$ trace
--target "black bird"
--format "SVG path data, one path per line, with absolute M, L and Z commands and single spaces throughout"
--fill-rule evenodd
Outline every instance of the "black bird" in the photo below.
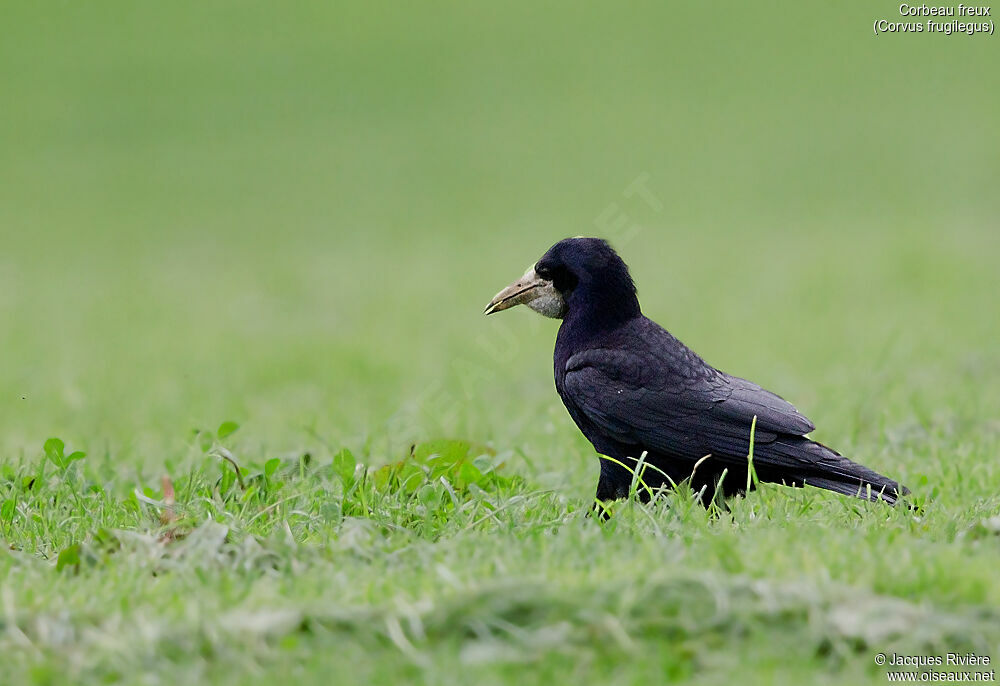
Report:
M 816 427 L 787 401 L 753 383 L 715 369 L 659 325 L 642 315 L 632 279 L 625 263 L 605 240 L 577 237 L 558 242 L 518 280 L 497 294 L 485 311 L 488 315 L 523 303 L 545 316 L 562 319 L 554 350 L 555 387 L 574 421 L 600 454 L 601 468 L 596 497 L 602 502 L 628 496 L 636 467 L 644 456 L 643 482 L 652 490 L 687 480 L 707 507 L 718 494 L 725 498 L 747 490 L 751 426 L 756 416 L 752 465 L 758 480 L 796 486 L 809 485 L 852 496 L 894 504 L 898 495 L 908 493 L 900 484 L 846 458 L 806 436 Z M 640 487 L 640 497 L 649 493 Z

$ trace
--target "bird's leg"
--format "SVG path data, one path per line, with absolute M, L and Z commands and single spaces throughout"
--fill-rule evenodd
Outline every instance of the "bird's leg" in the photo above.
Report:
M 603 502 L 627 498 L 630 492 L 633 479 L 633 471 L 616 460 L 608 459 L 599 455 L 601 468 L 596 495 L 596 499 Z M 646 489 L 639 487 L 640 494 L 646 494 Z
M 601 521 L 606 522 L 610 520 L 612 511 L 609 505 L 610 501 L 595 499 L 595 500 L 590 510 L 587 514 L 587 517 L 593 516 L 600 519 Z
M 589 514 L 599 518 L 603 521 L 608 521 L 612 513 L 609 505 L 612 501 L 622 499 L 628 496 L 632 476 L 630 471 L 618 464 L 599 455 L 601 470 L 594 502 Z

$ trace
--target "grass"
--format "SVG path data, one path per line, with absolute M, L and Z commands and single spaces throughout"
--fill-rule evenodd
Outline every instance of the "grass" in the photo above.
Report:
M 439 4 L 377 12 L 368 4 L 299 4 L 292 8 L 176 3 L 169 8 L 110 2 L 58 8 L 11 6 L 0 24 L 0 351 L 0 648 L 3 683 L 396 683 L 732 683 L 886 683 L 874 655 L 976 651 L 1000 660 L 1000 473 L 998 276 L 998 91 L 987 80 L 1000 64 L 992 37 L 870 36 L 878 8 L 859 2 L 774 8 L 635 7 Z M 780 392 L 816 422 L 815 438 L 910 486 L 923 512 L 768 485 L 712 515 L 678 494 L 647 504 L 620 502 L 608 522 L 589 516 L 598 461 L 557 400 L 550 373 L 555 324 L 521 310 L 483 319 L 485 302 L 557 239 L 578 233 L 609 236 L 633 269 L 644 310 L 717 366 Z
M 305 683 L 322 682 L 335 672 L 345 682 L 412 679 L 428 683 L 500 682 L 505 680 L 695 678 L 722 682 L 733 669 L 749 670 L 762 680 L 823 673 L 833 682 L 880 677 L 872 659 L 876 652 L 991 652 L 998 638 L 996 497 L 945 515 L 934 505 L 926 516 L 816 493 L 767 487 L 714 516 L 678 493 L 648 504 L 620 502 L 609 522 L 587 516 L 587 503 L 526 484 L 485 447 L 441 441 L 418 447 L 401 462 L 369 471 L 350 454 L 290 456 L 236 466 L 240 459 L 217 442 L 207 450 L 193 441 L 188 467 L 157 487 L 155 477 L 122 470 L 110 457 L 62 462 L 51 449 L 47 460 L 6 464 L 2 534 L 17 545 L 4 554 L 4 645 L 10 682 L 210 680 L 223 683 L 262 682 L 288 670 Z

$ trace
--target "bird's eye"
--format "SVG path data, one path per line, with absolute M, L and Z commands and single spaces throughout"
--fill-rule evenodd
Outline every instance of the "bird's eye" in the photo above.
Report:
M 550 280 L 552 279 L 552 274 L 551 270 L 547 267 L 543 266 L 536 266 L 535 270 L 537 275 L 543 279 Z

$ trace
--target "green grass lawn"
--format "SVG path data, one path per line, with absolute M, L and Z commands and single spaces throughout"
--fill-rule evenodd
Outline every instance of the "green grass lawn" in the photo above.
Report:
M 871 22 L 898 9 L 854 1 L 759 8 L 432 3 L 418 7 L 105 3 L 5 8 L 0 26 L 0 563 L 0 683 L 542 683 L 887 683 L 876 653 L 925 654 L 972 651 L 1000 661 L 1000 276 L 1000 143 L 997 39 L 987 36 L 872 36 Z M 648 505 L 621 502 L 608 523 L 588 517 L 599 464 L 555 396 L 550 360 L 557 324 L 524 310 L 483 318 L 488 299 L 560 238 L 580 234 L 608 236 L 632 268 L 644 311 L 720 368 L 756 381 L 790 399 L 819 426 L 814 438 L 911 487 L 922 512 L 769 485 L 711 515 L 678 493 Z

